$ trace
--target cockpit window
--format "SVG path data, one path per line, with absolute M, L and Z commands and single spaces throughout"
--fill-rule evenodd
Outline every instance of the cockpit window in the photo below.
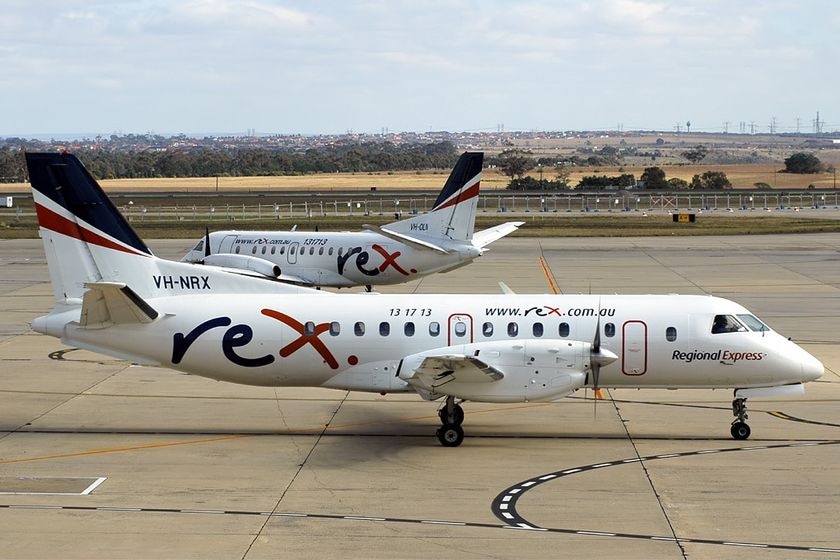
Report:
M 716 315 L 714 318 L 711 331 L 714 334 L 737 332 L 744 332 L 747 330 L 733 315 Z
M 756 332 L 763 332 L 771 330 L 765 324 L 754 316 L 749 314 L 739 314 L 737 316 L 740 321 L 748 327 L 751 331 Z
M 204 241 L 202 238 L 195 246 L 192 250 L 198 252 L 203 252 L 204 248 Z

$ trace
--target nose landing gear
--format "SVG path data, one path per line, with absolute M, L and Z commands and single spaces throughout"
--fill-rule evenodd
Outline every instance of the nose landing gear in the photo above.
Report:
M 737 417 L 732 423 L 730 430 L 732 437 L 737 440 L 744 440 L 748 439 L 751 433 L 749 425 L 745 422 L 748 418 L 746 403 L 747 398 L 735 398 L 732 402 L 732 406 L 733 416 Z

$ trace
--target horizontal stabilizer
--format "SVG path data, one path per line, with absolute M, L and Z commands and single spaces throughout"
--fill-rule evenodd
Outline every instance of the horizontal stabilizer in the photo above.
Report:
M 442 247 L 433 243 L 404 234 L 384 229 L 378 226 L 367 224 L 363 224 L 363 228 L 367 230 L 372 231 L 389 238 L 409 245 L 421 249 L 430 249 L 448 255 L 449 251 Z
M 483 248 L 489 244 L 515 231 L 526 222 L 517 221 L 515 222 L 507 222 L 478 232 L 474 233 L 472 239 L 473 243 L 476 247 Z
M 88 290 L 84 293 L 81 314 L 79 323 L 81 327 L 90 329 L 105 328 L 109 326 L 122 324 L 151 323 L 159 316 L 158 312 L 150 306 L 128 286 L 124 283 L 110 282 L 86 283 Z

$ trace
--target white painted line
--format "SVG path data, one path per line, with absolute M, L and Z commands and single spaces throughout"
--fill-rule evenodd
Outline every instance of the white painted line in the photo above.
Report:
M 509 494 L 516 494 L 522 491 L 521 490 L 521 489 L 516 488 L 509 491 Z
M 677 539 L 676 539 L 672 537 L 658 537 L 655 536 L 651 537 L 651 540 L 663 541 L 672 542 L 677 542 Z
M 581 471 L 581 469 L 579 468 L 574 468 L 576 469 L 571 469 L 563 471 L 560 473 L 564 475 L 576 473 Z
M 525 523 L 519 523 L 517 527 L 510 527 L 516 529 L 520 529 L 536 531 L 547 531 L 547 529 L 536 527 L 531 526 Z
M 739 543 L 739 542 L 723 542 L 722 544 L 724 545 L 744 547 L 761 548 L 767 548 L 766 544 Z
M 385 521 L 385 519 L 383 518 L 370 517 L 358 516 L 345 516 L 342 518 L 349 520 L 372 521 Z
M 275 516 L 296 517 L 308 517 L 308 515 L 306 514 L 294 513 L 273 513 L 270 515 Z
M 11 509 L 51 509 L 54 507 L 58 509 L 64 509 L 59 506 L 50 506 L 28 505 L 9 505 L 8 507 Z
M 142 511 L 141 508 L 115 507 L 117 506 L 102 506 L 95 509 L 98 511 L 106 511 L 129 512 L 138 512 Z
M 107 480 L 107 477 L 99 477 L 80 494 L 82 495 L 88 495 L 106 480 Z
M 610 466 L 614 463 L 600 463 L 602 464 L 597 464 L 592 466 L 591 468 L 600 468 L 608 466 Z
M 704 450 L 698 451 L 695 453 L 699 455 L 702 454 L 718 453 L 722 451 L 718 449 L 715 450 Z
M 501 503 L 499 507 L 500 510 L 507 510 L 509 505 L 510 504 L 505 503 Z
M 836 553 L 840 553 L 840 549 L 825 548 L 811 547 L 813 548 L 808 548 L 809 551 L 821 552 Z
M 507 519 L 513 519 L 514 517 L 514 515 L 508 512 L 503 512 L 502 515 Z
M 582 535 L 599 536 L 610 537 L 614 537 L 617 535 L 614 533 L 597 532 L 591 531 L 576 531 L 576 534 Z
M 464 522 L 440 521 L 430 520 L 422 520 L 421 523 L 429 524 L 448 525 L 460 526 L 464 526 L 467 524 Z
M 557 477 L 557 475 L 555 474 L 550 474 L 539 478 L 539 479 L 544 481 L 546 480 L 550 480 Z
M 536 481 L 527 481 L 529 482 L 522 483 L 521 486 L 526 488 L 534 485 L 535 483 L 536 485 Z
M 503 497 L 502 502 L 509 502 L 513 497 L 514 496 L 508 495 L 507 495 Z
M 638 462 L 642 460 L 643 459 L 638 458 L 634 458 L 632 459 L 626 459 L 621 462 L 623 463 L 627 463 Z
M 661 458 L 659 459 L 670 458 L 678 457 L 682 454 L 676 453 L 671 453 L 673 454 L 668 454 L 658 455 L 654 458 Z

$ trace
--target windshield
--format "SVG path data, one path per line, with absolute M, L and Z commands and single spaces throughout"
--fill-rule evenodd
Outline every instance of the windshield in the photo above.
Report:
M 204 245 L 204 240 L 200 240 L 195 246 L 192 250 L 192 251 L 196 251 L 199 252 L 203 251 Z
M 739 314 L 737 316 L 740 321 L 748 327 L 751 331 L 756 332 L 762 332 L 771 330 L 765 324 L 754 316 L 750 314 Z

